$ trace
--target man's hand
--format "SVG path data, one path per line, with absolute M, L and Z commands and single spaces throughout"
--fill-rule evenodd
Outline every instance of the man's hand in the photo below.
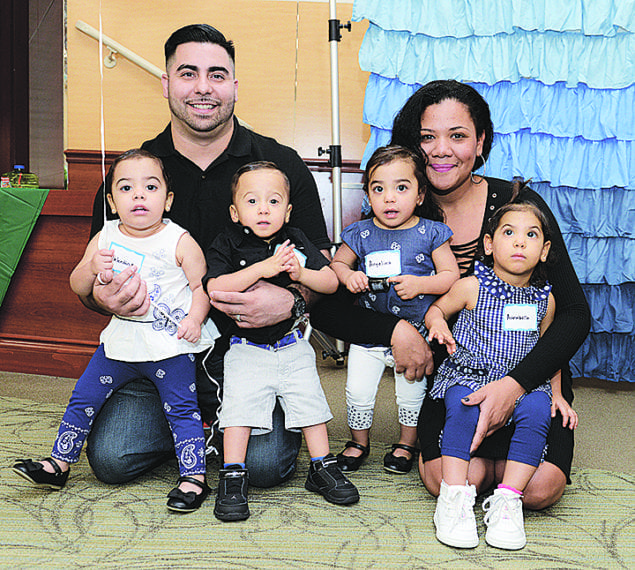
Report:
M 409 323 L 402 319 L 395 327 L 391 339 L 391 344 L 393 356 L 395 360 L 395 370 L 399 373 L 403 373 L 406 379 L 410 381 L 421 380 L 424 375 L 432 374 L 434 365 L 432 352 L 428 344 L 418 331 Z
M 480 405 L 480 414 L 470 450 L 470 454 L 478 448 L 484 439 L 506 424 L 513 412 L 516 400 L 526 391 L 511 376 L 505 376 L 499 380 L 489 383 L 466 397 L 462 401 L 464 405 Z
M 294 299 L 293 294 L 285 289 L 261 280 L 243 292 L 210 291 L 211 305 L 235 320 L 240 328 L 260 328 L 278 323 L 290 317 Z
M 148 311 L 150 304 L 146 283 L 142 280 L 134 267 L 129 267 L 115 276 L 109 283 L 102 285 L 96 279 L 93 289 L 92 296 L 95 303 L 103 311 L 125 317 L 134 316 L 142 316 Z

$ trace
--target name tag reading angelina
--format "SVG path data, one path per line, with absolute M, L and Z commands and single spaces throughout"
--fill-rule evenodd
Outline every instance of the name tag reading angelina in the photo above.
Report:
M 400 275 L 401 273 L 401 258 L 399 250 L 387 250 L 374 252 L 367 254 L 365 259 L 366 265 L 366 275 L 370 278 L 383 278 Z
M 503 319 L 503 330 L 508 331 L 534 331 L 538 328 L 537 305 L 533 304 L 508 304 L 504 306 Z
M 130 266 L 136 266 L 139 272 L 144 262 L 145 255 L 139 253 L 114 242 L 111 242 L 108 249 L 114 250 L 113 265 L 113 272 L 118 274 Z

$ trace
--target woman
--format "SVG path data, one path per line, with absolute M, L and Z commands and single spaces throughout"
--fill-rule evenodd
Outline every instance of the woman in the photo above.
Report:
M 492 145 L 493 129 L 488 105 L 472 87 L 455 81 L 442 80 L 428 83 L 411 96 L 395 119 L 391 143 L 419 150 L 426 160 L 426 172 L 435 201 L 443 212 L 445 223 L 454 231 L 451 244 L 463 276 L 471 273 L 484 224 L 496 209 L 512 198 L 512 184 L 498 179 L 477 176 L 472 173 L 485 163 Z M 531 352 L 505 377 L 484 387 L 470 395 L 468 405 L 480 405 L 481 413 L 471 450 L 476 450 L 469 469 L 469 481 L 481 492 L 501 479 L 509 437 L 508 429 L 504 428 L 513 410 L 516 399 L 562 369 L 562 391 L 569 404 L 573 398 L 568 362 L 585 339 L 590 327 L 589 308 L 565 247 L 557 223 L 548 207 L 538 194 L 528 189 L 523 191 L 523 197 L 535 203 L 547 216 L 554 229 L 552 245 L 559 261 L 549 269 L 548 276 L 556 302 L 556 314 L 552 324 Z M 419 341 L 407 323 L 357 307 L 347 306 L 333 299 L 323 299 L 311 312 L 314 327 L 350 342 L 390 342 L 398 369 L 406 371 L 406 376 L 412 378 L 432 371 L 431 352 L 424 342 Z M 527 508 L 540 509 L 555 503 L 561 496 L 569 478 L 573 449 L 573 434 L 563 426 L 560 415 L 553 419 L 548 439 L 548 449 L 545 459 L 525 489 L 524 504 Z M 422 481 L 431 494 L 438 495 L 441 481 L 441 462 L 438 442 L 445 416 L 444 403 L 426 398 L 419 419 L 419 437 L 422 449 L 419 466 Z M 435 358 L 437 365 L 445 355 L 438 349 Z

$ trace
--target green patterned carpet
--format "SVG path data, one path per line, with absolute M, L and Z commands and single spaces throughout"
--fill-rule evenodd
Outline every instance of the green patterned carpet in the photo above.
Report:
M 360 490 L 361 501 L 352 507 L 337 507 L 304 490 L 307 456 L 302 454 L 299 473 L 286 485 L 270 490 L 251 489 L 250 496 L 251 519 L 240 523 L 222 523 L 213 517 L 213 497 L 198 512 L 184 516 L 167 512 L 165 499 L 177 476 L 176 461 L 127 486 L 106 486 L 95 479 L 84 457 L 74 468 L 65 489 L 59 492 L 34 489 L 9 470 L 14 458 L 47 456 L 63 409 L 58 405 L 40 405 L 27 400 L 3 397 L 0 401 L 0 568 L 117 568 L 138 569 L 179 568 L 267 569 L 326 568 L 376 569 L 445 568 L 635 568 L 635 476 L 592 469 L 575 471 L 563 499 L 555 506 L 540 513 L 526 512 L 527 548 L 517 552 L 500 551 L 485 545 L 480 499 L 476 503 L 481 543 L 476 549 L 460 551 L 442 545 L 435 540 L 432 519 L 435 502 L 426 492 L 414 472 L 406 476 L 391 476 L 380 467 L 384 451 L 376 445 L 366 466 L 351 477 Z M 216 484 L 216 459 L 209 466 L 210 485 Z

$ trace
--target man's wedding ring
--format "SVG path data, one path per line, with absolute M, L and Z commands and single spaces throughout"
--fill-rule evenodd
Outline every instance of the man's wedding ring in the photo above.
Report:
M 241 322 L 242 318 L 241 320 L 241 316 L 240 314 L 236 314 L 235 317 L 236 322 Z

